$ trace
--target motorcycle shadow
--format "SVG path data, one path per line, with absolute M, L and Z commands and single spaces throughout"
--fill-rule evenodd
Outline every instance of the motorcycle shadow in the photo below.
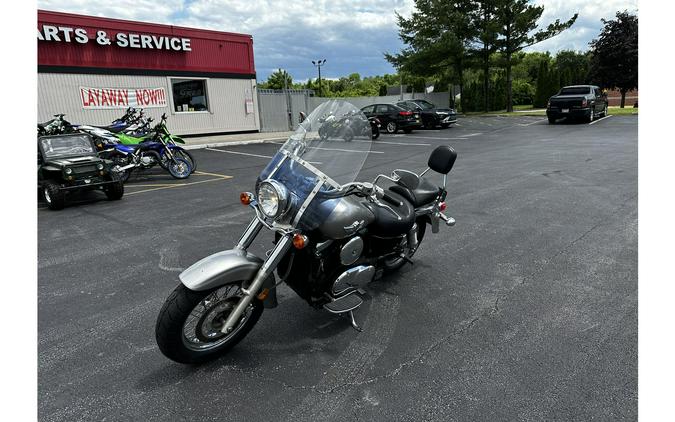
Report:
M 357 333 L 351 326 L 348 318 L 310 307 L 289 288 L 282 285 L 279 294 L 280 303 L 279 308 L 266 311 L 253 331 L 240 343 L 223 356 L 212 361 L 197 365 L 184 365 L 165 360 L 165 364 L 154 371 L 146 374 L 138 381 L 136 387 L 143 391 L 159 389 L 188 380 L 195 376 L 200 376 L 217 373 L 222 377 L 223 372 L 254 375 L 272 362 L 296 361 L 301 356 L 307 356 L 317 353 L 333 354 L 342 351 L 335 348 L 345 342 L 349 343 L 358 335 L 368 335 L 368 326 L 364 327 L 364 333 Z M 385 295 L 398 296 L 397 287 L 410 281 L 409 272 L 425 268 L 430 266 L 415 262 L 414 266 L 406 265 L 398 273 L 384 276 L 368 285 L 363 305 L 354 312 L 358 322 L 366 321 L 372 303 Z

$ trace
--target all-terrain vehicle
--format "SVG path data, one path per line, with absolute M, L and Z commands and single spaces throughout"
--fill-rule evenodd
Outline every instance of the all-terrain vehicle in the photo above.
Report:
M 49 208 L 53 210 L 62 209 L 65 205 L 66 195 L 74 191 L 91 190 L 102 190 L 110 201 L 121 199 L 124 193 L 124 186 L 118 174 L 111 171 L 113 163 L 98 157 L 96 147 L 90 135 L 83 133 L 68 134 L 38 137 L 38 187 L 42 192 Z

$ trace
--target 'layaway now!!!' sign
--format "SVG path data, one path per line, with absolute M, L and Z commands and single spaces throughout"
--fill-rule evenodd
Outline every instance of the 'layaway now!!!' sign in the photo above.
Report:
M 133 107 L 145 108 L 162 107 L 167 107 L 166 92 L 164 88 L 102 88 L 80 87 L 80 93 L 83 109 L 109 109 Z

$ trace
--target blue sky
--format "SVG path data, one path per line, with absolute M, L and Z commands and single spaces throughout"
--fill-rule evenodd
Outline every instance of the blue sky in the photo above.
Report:
M 319 0 L 289 0 L 285 1 L 255 0 L 238 1 L 222 0 L 119 0 L 102 2 L 89 0 L 37 0 L 38 7 L 42 9 L 185 26 L 251 34 L 254 40 L 254 50 L 258 80 L 264 80 L 276 69 L 285 68 L 296 81 L 317 77 L 317 71 L 310 61 L 325 57 L 327 63 L 322 69 L 322 77 L 335 78 L 356 72 L 364 76 L 395 72 L 383 56 L 383 52 L 397 52 L 404 46 L 398 38 L 395 11 L 405 16 L 411 15 L 414 5 L 413 0 L 353 0 L 346 2 Z M 590 2 L 586 0 L 532 0 L 533 3 L 545 5 L 545 10 L 539 24 L 543 27 L 556 19 L 565 20 L 579 12 L 579 18 L 571 29 L 558 36 L 530 48 L 534 51 L 550 51 L 554 53 L 562 49 L 586 50 L 589 41 L 597 36 L 602 27 L 601 18 L 610 19 L 620 10 L 637 11 L 637 0 L 605 0 L 601 2 Z

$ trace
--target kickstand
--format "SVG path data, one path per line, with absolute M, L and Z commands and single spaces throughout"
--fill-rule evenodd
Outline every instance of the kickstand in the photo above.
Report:
M 403 260 L 413 266 L 414 262 L 404 254 L 401 254 L 400 256 Z
M 349 314 L 352 326 L 356 331 L 360 332 L 364 331 L 359 327 L 356 321 L 354 316 L 353 311 L 349 311 Z

